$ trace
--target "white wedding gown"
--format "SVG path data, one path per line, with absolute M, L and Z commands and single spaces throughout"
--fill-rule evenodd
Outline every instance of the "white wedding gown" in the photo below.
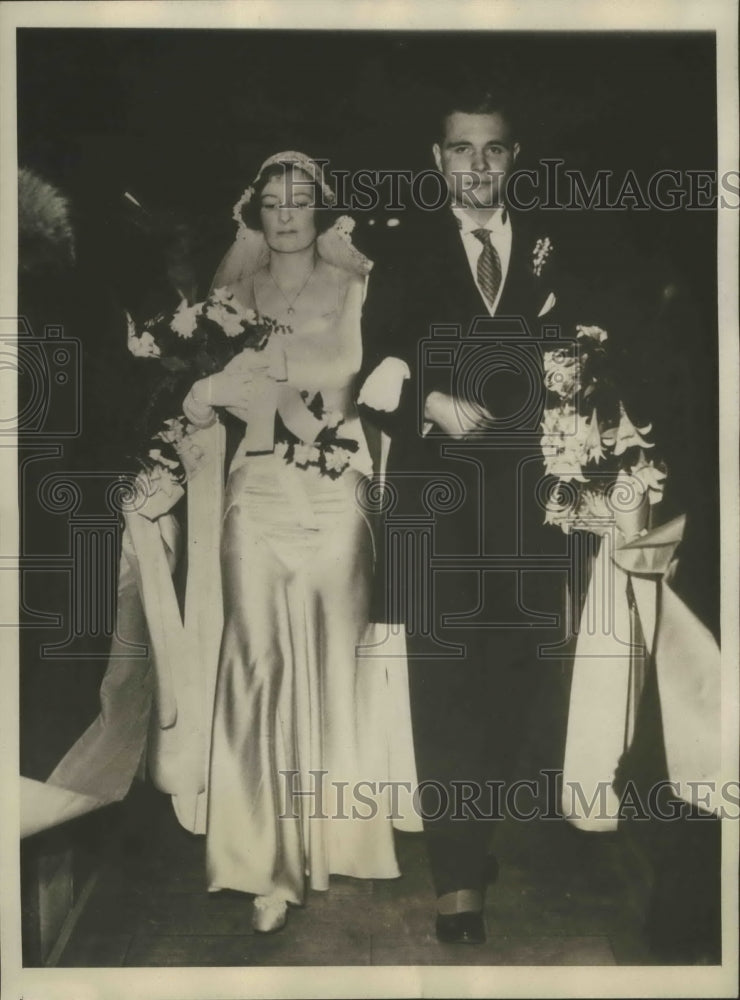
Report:
M 210 890 L 229 888 L 262 895 L 277 893 L 296 905 L 303 901 L 307 874 L 312 889 L 327 889 L 331 873 L 368 878 L 393 878 L 400 874 L 395 858 L 388 792 L 376 793 L 378 783 L 390 779 L 389 746 L 394 737 L 385 662 L 355 655 L 366 634 L 373 564 L 373 535 L 355 496 L 364 474 L 370 472 L 370 461 L 353 401 L 353 381 L 361 362 L 360 318 L 364 281 L 329 267 L 337 295 L 320 315 L 307 315 L 298 308 L 289 320 L 294 332 L 285 336 L 288 385 L 312 395 L 320 391 L 325 409 L 343 414 L 342 437 L 353 437 L 360 444 L 351 467 L 336 479 L 286 462 L 280 445 L 270 454 L 246 454 L 242 444 L 231 466 L 225 496 L 222 544 L 224 622 L 214 714 L 208 803 L 207 866 Z M 245 305 L 259 307 L 259 283 L 252 277 L 235 289 Z M 392 704 L 406 718 L 407 772 L 413 770 L 405 686 Z M 399 777 L 414 781 L 412 772 Z

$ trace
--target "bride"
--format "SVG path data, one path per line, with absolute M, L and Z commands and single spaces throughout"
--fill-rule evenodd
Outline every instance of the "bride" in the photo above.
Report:
M 361 363 L 360 317 L 369 263 L 331 221 L 332 193 L 315 161 L 292 151 L 269 158 L 236 208 L 240 231 L 213 284 L 227 287 L 243 305 L 290 327 L 279 339 L 284 351 L 283 371 L 257 374 L 243 351 L 220 373 L 195 383 L 184 403 L 184 413 L 196 426 L 206 427 L 217 419 L 216 407 L 225 407 L 248 425 L 230 466 L 224 502 L 221 544 L 224 620 L 213 721 L 208 799 L 207 862 L 209 890 L 234 889 L 256 894 L 253 922 L 256 931 L 272 932 L 285 926 L 288 905 L 304 903 L 306 875 L 311 889 L 326 890 L 331 873 L 371 879 L 398 877 L 389 810 L 381 795 L 364 807 L 352 800 L 352 791 L 363 782 L 362 801 L 372 800 L 376 782 L 387 776 L 387 748 L 370 715 L 379 676 L 378 661 L 356 656 L 368 622 L 373 553 L 371 530 L 355 496 L 372 466 L 353 401 L 353 383 Z M 255 441 L 255 427 L 270 427 L 268 441 Z M 275 414 L 290 414 L 290 432 Z

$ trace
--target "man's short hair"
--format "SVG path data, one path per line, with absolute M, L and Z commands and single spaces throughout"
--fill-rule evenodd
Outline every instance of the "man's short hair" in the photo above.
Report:
M 444 95 L 438 105 L 436 127 L 436 137 L 439 142 L 444 138 L 447 118 L 455 112 L 470 114 L 500 114 L 508 124 L 512 139 L 519 138 L 518 115 L 513 98 L 502 85 L 487 86 L 464 84 Z

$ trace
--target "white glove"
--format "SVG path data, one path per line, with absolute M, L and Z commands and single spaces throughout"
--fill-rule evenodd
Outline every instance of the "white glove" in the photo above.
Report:
M 253 382 L 265 376 L 255 371 L 253 358 L 247 356 L 245 351 L 231 359 L 222 371 L 196 382 L 191 391 L 192 399 L 199 405 L 240 407 L 247 405 L 252 394 Z
M 378 411 L 393 412 L 398 408 L 404 381 L 410 378 L 410 371 L 408 365 L 403 360 L 393 357 L 387 357 L 371 372 L 365 381 L 359 393 L 358 402 Z
M 455 439 L 463 439 L 479 433 L 490 427 L 494 419 L 488 410 L 478 404 L 471 401 L 462 402 L 454 397 L 434 390 L 426 399 L 424 414 L 426 421 L 437 425 L 442 432 Z M 428 433 L 429 428 L 423 432 Z

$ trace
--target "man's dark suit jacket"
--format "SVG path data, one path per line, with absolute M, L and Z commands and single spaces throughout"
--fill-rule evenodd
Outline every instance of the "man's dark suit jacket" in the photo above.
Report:
M 536 240 L 549 236 L 548 219 L 512 216 L 512 254 L 495 316 L 492 320 L 472 275 L 454 215 L 448 209 L 408 222 L 395 254 L 372 274 L 365 311 L 366 373 L 385 356 L 397 356 L 408 363 L 412 377 L 405 383 L 398 412 L 379 417 L 392 439 L 386 476 L 397 503 L 381 517 L 375 613 L 380 620 L 402 618 L 404 611 L 393 592 L 396 576 L 382 565 L 389 527 L 414 516 L 433 520 L 433 552 L 446 558 L 445 572 L 435 573 L 436 614 L 471 614 L 470 624 L 545 625 L 562 607 L 567 540 L 557 528 L 544 524 L 544 467 L 540 447 L 543 389 L 542 350 L 556 348 L 558 338 L 575 335 L 575 322 L 591 323 L 591 317 L 573 311 L 571 284 L 558 266 L 557 245 L 537 275 L 532 262 Z M 432 389 L 481 402 L 497 421 L 476 441 L 458 441 L 442 435 L 436 427 L 425 437 L 422 433 L 424 400 Z M 469 557 L 488 557 L 486 572 L 475 570 Z M 496 567 L 490 557 L 507 558 Z

